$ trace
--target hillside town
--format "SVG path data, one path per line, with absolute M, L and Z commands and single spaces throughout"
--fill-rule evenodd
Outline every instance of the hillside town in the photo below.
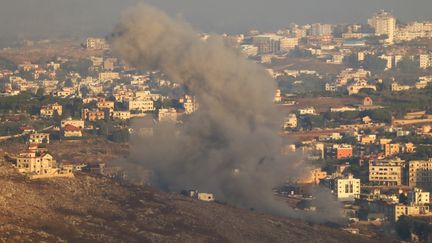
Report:
M 274 189 L 274 196 L 299 210 L 320 211 L 320 205 L 315 205 L 309 188 L 320 186 L 330 191 L 343 207 L 343 213 L 350 223 L 345 229 L 353 234 L 374 235 L 409 235 L 409 240 L 422 240 L 423 234 L 413 226 L 426 227 L 431 232 L 432 149 L 432 20 L 401 23 L 392 12 L 379 11 L 364 23 L 340 24 L 315 23 L 303 25 L 291 24 L 286 28 L 271 32 L 252 30 L 244 34 L 222 35 L 228 46 L 234 47 L 246 58 L 264 67 L 277 86 L 273 103 L 284 117 L 284 122 L 280 126 L 280 136 L 284 143 L 281 153 L 300 155 L 308 171 L 297 178 L 287 178 L 287 183 Z M 0 51 L 0 148 L 4 160 L 12 165 L 18 172 L 32 180 L 48 180 L 54 178 L 70 178 L 83 173 L 97 174 L 125 181 L 129 176 L 127 171 L 110 161 L 128 157 L 128 152 L 115 150 L 128 145 L 131 139 L 142 136 L 153 137 L 153 124 L 166 123 L 181 123 L 200 108 L 199 101 L 184 87 L 172 81 L 162 72 L 135 69 L 113 53 L 107 38 L 91 37 L 78 43 L 60 40 L 42 41 L 22 41 Z M 194 188 L 184 188 L 182 195 L 213 203 L 218 197 L 211 192 L 199 192 Z M 36 51 L 45 48 L 54 50 L 55 55 L 47 56 Z M 92 148 L 98 143 L 110 144 L 108 149 Z M 71 52 L 64 54 L 62 44 L 72 48 Z M 202 33 L 201 40 L 206 41 L 212 35 Z M 88 151 L 80 156 L 71 156 L 76 151 Z M 16 55 L 25 49 L 29 56 Z M 247 99 L 249 94 L 237 94 L 243 99 Z

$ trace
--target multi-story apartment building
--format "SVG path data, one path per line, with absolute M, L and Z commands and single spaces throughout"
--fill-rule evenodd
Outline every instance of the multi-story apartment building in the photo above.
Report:
M 397 186 L 402 185 L 404 181 L 404 170 L 406 163 L 405 161 L 398 159 L 393 160 L 381 160 L 373 161 L 369 163 L 369 182 L 374 185 Z
M 153 100 L 130 100 L 127 102 L 128 110 L 131 111 L 138 111 L 143 112 L 150 111 L 154 111 L 155 109 Z
M 56 112 L 60 117 L 62 114 L 62 105 L 56 103 L 54 104 L 46 105 L 41 107 L 40 111 L 40 115 L 43 117 L 53 117 Z
M 393 44 L 396 30 L 396 18 L 390 13 L 385 11 L 381 11 L 376 14 L 376 15 L 369 19 L 368 20 L 368 24 L 372 27 L 373 27 L 375 31 L 375 35 L 380 36 L 386 35 L 387 36 L 386 43 L 389 44 Z
M 354 200 L 355 198 L 359 198 L 360 194 L 360 179 L 356 179 L 351 174 L 346 177 L 340 178 L 335 179 L 335 185 L 334 192 L 339 200 Z
M 50 134 L 48 133 L 32 133 L 34 134 L 30 134 L 29 139 L 29 143 L 38 144 L 49 144 L 50 140 Z
M 424 160 L 410 161 L 408 164 L 408 185 L 411 187 L 431 187 L 432 183 L 432 159 L 428 160 Z
M 80 129 L 83 129 L 85 124 L 84 120 L 75 120 L 71 118 L 67 118 L 69 119 L 62 120 L 61 123 L 61 128 L 63 128 L 67 125 L 71 125 L 76 127 Z

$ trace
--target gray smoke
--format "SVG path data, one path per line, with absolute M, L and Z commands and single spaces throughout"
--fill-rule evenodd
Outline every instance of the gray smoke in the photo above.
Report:
M 282 118 L 273 103 L 275 91 L 275 83 L 264 70 L 227 47 L 220 37 L 212 37 L 205 41 L 201 40 L 196 32 L 187 24 L 180 20 L 174 20 L 158 10 L 148 6 L 140 5 L 124 14 L 115 32 L 112 44 L 115 52 L 133 66 L 147 70 L 159 70 L 166 74 L 172 81 L 184 85 L 189 93 L 197 97 L 199 109 L 184 120 L 182 124 L 159 123 L 154 129 L 154 135 L 139 142 L 136 149 L 139 162 L 154 172 L 154 184 L 168 191 L 179 191 L 183 189 L 197 189 L 204 192 L 214 192 L 217 198 L 240 207 L 253 208 L 277 214 L 304 218 L 309 216 L 300 214 L 291 209 L 283 202 L 276 201 L 272 191 L 273 187 L 298 174 L 303 168 L 298 156 L 285 157 L 281 155 L 281 140 L 279 134 Z M 314 215 L 312 219 L 331 220 L 340 215 L 332 212 L 318 217 Z

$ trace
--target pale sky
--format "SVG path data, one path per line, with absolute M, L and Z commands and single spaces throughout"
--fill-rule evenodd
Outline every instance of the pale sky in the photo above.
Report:
M 143 1 L 139 0 L 0 0 L 0 40 L 18 37 L 26 38 L 30 37 L 47 38 L 54 36 L 68 36 L 103 35 L 108 34 L 117 21 L 119 16 L 124 9 L 132 7 L 138 2 L 144 2 L 161 8 L 174 16 L 180 16 L 201 31 L 223 33 L 245 32 L 250 29 L 273 30 L 286 26 L 290 23 L 311 23 L 315 22 L 338 23 L 365 22 L 367 18 L 380 9 L 392 10 L 401 22 L 416 19 L 432 19 L 432 0 L 147 0 Z

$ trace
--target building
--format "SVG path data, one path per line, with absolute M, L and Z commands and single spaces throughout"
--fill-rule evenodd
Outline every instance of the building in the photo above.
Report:
M 106 109 L 113 110 L 114 108 L 114 101 L 111 101 L 101 100 L 97 102 L 97 108 L 101 110 Z
M 426 69 L 432 66 L 432 54 L 422 54 L 418 56 L 419 63 L 419 67 L 423 69 Z
M 327 177 L 327 173 L 319 168 L 318 169 L 314 169 L 308 172 L 307 176 L 304 177 L 299 180 L 298 183 L 303 184 L 313 184 L 318 185 L 320 182 L 320 180 L 324 179 Z
M 283 128 L 285 130 L 289 128 L 296 128 L 298 125 L 298 120 L 296 115 L 294 114 L 289 114 L 287 118 L 284 119 L 284 123 Z
M 150 111 L 154 111 L 155 109 L 153 100 L 129 100 L 127 103 L 128 110 L 131 111 L 145 112 Z
M 410 89 L 411 87 L 408 85 L 401 85 L 396 82 L 392 82 L 391 87 L 391 91 L 396 92 L 405 91 Z
M 404 170 L 406 163 L 405 161 L 398 159 L 394 160 L 381 160 L 371 161 L 369 164 L 369 180 L 370 184 L 374 185 L 395 186 L 399 186 L 403 184 L 404 178 Z
M 32 151 L 27 151 L 19 154 L 17 158 L 16 166 L 19 172 L 23 173 L 32 174 L 32 173 L 37 174 L 53 174 L 56 169 L 55 165 L 56 161 L 54 160 L 52 155 L 46 152 Z
M 280 51 L 280 41 L 281 37 L 273 34 L 269 34 L 267 35 L 257 35 L 252 37 L 252 45 L 256 46 L 258 49 L 258 54 L 263 54 L 276 53 Z
M 118 72 L 103 72 L 99 73 L 99 80 L 104 81 L 118 79 L 120 79 L 120 76 Z
M 159 109 L 158 112 L 158 121 L 177 121 L 177 111 L 173 108 L 169 108 L 171 109 Z
M 203 193 L 199 192 L 196 190 L 183 190 L 181 193 L 182 195 L 197 199 L 202 201 L 209 202 L 215 201 L 215 199 L 214 194 L 210 193 Z
M 365 145 L 366 144 L 374 144 L 376 141 L 376 136 L 375 134 L 372 134 L 368 135 L 362 135 L 358 138 L 361 138 L 359 139 L 361 144 Z
M 67 125 L 71 125 L 81 129 L 83 129 L 85 124 L 84 120 L 75 120 L 71 118 L 67 118 L 69 119 L 62 120 L 61 123 L 61 128 L 63 128 Z
M 332 146 L 334 147 L 333 148 L 336 159 L 341 160 L 339 159 L 351 158 L 353 155 L 353 149 L 351 145 L 345 144 L 336 144 Z
M 53 117 L 56 112 L 60 117 L 62 114 L 62 105 L 61 105 L 57 103 L 53 103 L 55 104 L 51 104 L 43 106 L 40 109 L 40 114 L 42 117 L 49 118 Z
M 351 85 L 347 86 L 347 90 L 349 95 L 358 94 L 361 90 L 368 89 L 376 91 L 377 89 L 375 85 L 370 84 L 365 80 L 357 80 L 356 82 Z
M 131 116 L 131 115 L 129 111 L 113 111 L 112 113 L 112 117 L 113 119 L 124 120 L 129 120 Z
M 428 160 L 409 161 L 408 166 L 408 185 L 411 187 L 418 187 L 427 188 L 431 187 L 432 183 L 432 159 Z
M 211 193 L 198 193 L 197 196 L 198 199 L 202 201 L 208 202 L 212 202 L 215 201 L 215 198 L 213 194 Z
M 427 205 L 411 205 L 398 204 L 394 205 L 390 205 L 390 209 L 388 215 L 389 219 L 393 222 L 397 222 L 397 221 L 402 215 L 411 216 L 416 216 L 429 215 L 430 213 L 429 206 Z
M 413 190 L 409 192 L 407 196 L 408 198 L 408 203 L 411 205 L 421 205 L 430 204 L 430 193 L 428 192 L 424 192 L 422 189 L 418 188 L 414 188 Z
M 316 23 L 311 25 L 310 34 L 313 36 L 323 36 L 332 35 L 333 30 L 332 25 L 328 24 L 327 24 Z
M 276 89 L 275 95 L 274 98 L 274 103 L 281 103 L 282 101 L 281 91 L 280 89 Z
M 85 120 L 90 121 L 94 121 L 101 120 L 105 119 L 105 112 L 96 109 L 96 110 L 83 109 L 82 112 L 82 118 Z
M 186 114 L 190 114 L 194 112 L 198 109 L 198 104 L 195 97 L 190 97 L 192 96 L 185 95 L 185 97 L 181 99 L 180 98 L 180 103 L 182 103 Z
M 298 46 L 298 38 L 295 37 L 289 38 L 290 37 L 280 38 L 280 51 L 283 52 L 288 52 Z
M 82 137 L 82 132 L 80 128 L 67 124 L 69 125 L 65 125 L 65 127 L 63 129 L 63 136 L 67 138 L 74 137 Z
M 32 133 L 34 134 L 30 134 L 29 139 L 29 143 L 32 144 L 49 144 L 50 142 L 50 134 L 48 133 Z
M 73 173 L 70 169 L 64 168 L 58 165 L 56 161 L 51 154 L 38 148 L 28 148 L 30 149 L 19 154 L 16 159 L 16 167 L 20 173 L 26 174 L 32 179 L 36 179 L 56 177 L 73 177 Z
M 385 144 L 384 147 L 384 155 L 387 157 L 393 156 L 399 154 L 400 152 L 400 146 L 399 144 L 395 144 L 389 143 L 390 144 Z
M 344 200 L 348 200 L 350 201 L 360 197 L 360 179 L 356 179 L 351 174 L 347 176 L 347 177 L 335 179 L 335 185 L 334 192 L 339 200 L 346 201 Z
M 249 57 L 254 56 L 256 56 L 258 53 L 258 47 L 253 45 L 241 45 L 240 48 L 241 52 L 245 55 Z
M 105 40 L 106 39 L 98 38 L 87 38 L 86 43 L 87 50 L 88 49 L 92 49 L 97 50 L 106 49 L 108 46 Z
M 298 110 L 299 114 L 302 115 L 315 115 L 316 113 L 316 111 L 314 107 L 306 107 L 308 108 L 303 108 Z
M 396 19 L 391 13 L 384 11 L 380 11 L 372 17 L 373 18 L 368 19 L 368 23 L 375 31 L 375 35 L 380 36 L 387 36 L 387 39 L 384 41 L 388 44 L 393 44 L 396 31 Z
M 373 101 L 371 97 L 367 96 L 369 97 L 365 97 L 363 100 L 363 106 L 371 106 L 373 105 Z

